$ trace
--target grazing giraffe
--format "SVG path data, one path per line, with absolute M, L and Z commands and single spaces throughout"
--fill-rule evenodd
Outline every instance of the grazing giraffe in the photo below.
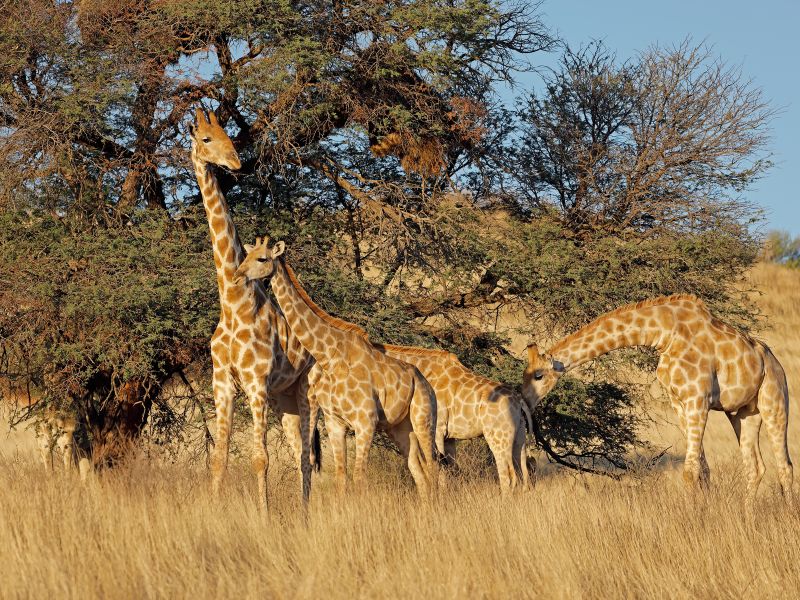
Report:
M 310 437 L 308 411 L 308 373 L 314 361 L 290 329 L 281 310 L 267 294 L 261 281 L 243 281 L 233 276 L 244 254 L 226 202 L 213 171 L 212 164 L 236 170 L 242 165 L 229 137 L 220 125 L 214 112 L 207 117 L 198 107 L 191 137 L 192 145 L 191 156 L 209 224 L 221 307 L 220 320 L 211 340 L 211 352 L 213 367 L 213 386 L 217 431 L 212 467 L 212 490 L 217 496 L 227 465 L 233 403 L 237 383 L 247 395 L 253 417 L 253 448 L 252 465 L 258 481 L 259 504 L 265 509 L 267 504 L 266 475 L 268 460 L 266 444 L 267 401 L 279 411 L 284 430 L 300 464 L 303 500 L 307 500 L 310 493 Z
M 526 426 L 530 421 L 530 409 L 514 391 L 499 383 L 477 374 L 465 367 L 454 354 L 446 351 L 404 346 L 375 344 L 376 348 L 393 357 L 417 367 L 436 393 L 437 406 L 446 408 L 438 411 L 437 435 L 445 437 L 444 448 L 448 459 L 455 459 L 455 440 L 467 440 L 483 435 L 494 456 L 502 493 L 512 490 L 522 481 L 523 487 L 529 486 L 526 453 Z
M 687 443 L 684 471 L 684 481 L 693 486 L 708 480 L 708 468 L 703 451 L 702 440 L 709 410 L 725 411 L 737 436 L 747 476 L 747 506 L 752 507 L 764 470 L 764 466 L 759 447 L 759 432 L 763 419 L 772 444 L 782 490 L 788 503 L 792 504 L 792 464 L 788 453 L 787 436 L 789 402 L 787 381 L 781 365 L 767 346 L 715 318 L 700 299 L 690 295 L 674 295 L 647 300 L 612 311 L 558 342 L 543 356 L 534 345 L 528 346 L 529 364 L 523 376 L 523 394 L 531 401 L 537 401 L 553 387 L 562 373 L 617 348 L 636 346 L 654 347 L 659 353 L 660 358 L 656 373 L 678 415 Z
M 267 242 L 258 240 L 255 246 L 247 246 L 248 255 L 235 273 L 244 281 L 259 279 L 270 280 L 273 293 L 284 312 L 292 330 L 317 361 L 313 369 L 322 381 L 312 386 L 312 395 L 323 411 L 333 451 L 338 489 L 343 492 L 346 460 L 345 436 L 347 426 L 355 430 L 356 454 L 353 475 L 354 484 L 359 486 L 363 482 L 368 455 L 377 425 L 381 426 L 395 441 L 408 459 L 408 465 L 418 490 L 424 496 L 433 492 L 438 484 L 438 459 L 435 446 L 437 409 L 435 395 L 429 384 L 415 367 L 387 355 L 372 346 L 364 330 L 353 324 L 331 316 L 314 303 L 305 291 L 285 259 L 285 244 L 279 241 L 270 252 Z

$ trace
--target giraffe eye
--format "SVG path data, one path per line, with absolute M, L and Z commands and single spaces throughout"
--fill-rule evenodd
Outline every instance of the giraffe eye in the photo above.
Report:
M 542 379 L 544 376 L 544 372 L 542 371 L 536 371 L 534 374 L 534 379 L 538 381 Z
M 211 139 L 209 137 L 206 137 L 202 138 L 202 141 L 207 144 L 208 143 L 210 143 Z
M 265 263 L 268 261 L 267 257 L 260 257 L 256 259 L 259 263 Z

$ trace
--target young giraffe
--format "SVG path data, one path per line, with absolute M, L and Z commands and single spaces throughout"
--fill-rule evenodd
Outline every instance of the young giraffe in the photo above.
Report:
M 339 491 L 343 491 L 346 455 L 345 436 L 347 426 L 354 430 L 356 438 L 356 454 L 353 476 L 354 485 L 360 485 L 363 481 L 368 455 L 376 427 L 381 426 L 390 434 L 408 459 L 408 466 L 422 496 L 432 492 L 438 484 L 438 465 L 435 445 L 436 429 L 436 397 L 428 383 L 415 367 L 390 357 L 373 347 L 363 330 L 357 326 L 327 314 L 310 299 L 284 257 L 285 245 L 279 241 L 270 252 L 266 241 L 258 240 L 255 246 L 247 246 L 248 255 L 235 273 L 244 281 L 259 279 L 270 280 L 273 293 L 284 312 L 292 330 L 316 360 L 314 371 L 323 380 L 312 387 L 314 398 L 324 413 L 332 447 Z M 419 457 L 419 444 L 424 459 Z
M 242 281 L 234 276 L 244 254 L 226 202 L 211 166 L 218 165 L 236 170 L 242 165 L 231 141 L 212 111 L 207 119 L 202 109 L 197 109 L 195 125 L 191 137 L 192 145 L 191 156 L 210 228 L 221 308 L 220 320 L 211 340 L 213 371 L 213 385 L 217 430 L 212 466 L 213 492 L 217 496 L 227 465 L 233 401 L 237 382 L 248 397 L 253 419 L 253 448 L 252 465 L 258 481 L 259 504 L 265 509 L 267 500 L 266 475 L 268 460 L 266 445 L 267 401 L 279 411 L 284 430 L 300 464 L 303 500 L 307 501 L 310 491 L 310 436 L 307 399 L 308 373 L 314 360 L 290 329 L 283 314 L 259 281 Z
M 747 504 L 751 508 L 765 469 L 759 447 L 759 432 L 763 418 L 772 443 L 784 495 L 788 503 L 792 503 L 792 464 L 788 453 L 787 436 L 789 402 L 786 378 L 782 367 L 767 346 L 715 318 L 700 299 L 689 295 L 672 295 L 622 307 L 603 316 L 555 344 L 546 356 L 540 354 L 535 345 L 528 346 L 529 362 L 523 377 L 523 393 L 532 401 L 537 401 L 553 387 L 562 373 L 617 348 L 633 346 L 653 346 L 660 354 L 657 376 L 678 415 L 687 440 L 684 478 L 690 486 L 708 480 L 708 468 L 703 451 L 702 440 L 709 409 L 726 412 L 737 436 L 748 479 Z
M 393 357 L 417 367 L 434 390 L 438 406 L 447 409 L 438 413 L 437 435 L 445 438 L 444 447 L 448 459 L 455 460 L 455 440 L 467 440 L 483 435 L 489 446 L 495 459 L 501 489 L 504 494 L 517 487 L 521 480 L 523 487 L 527 487 L 529 483 L 526 454 L 526 425 L 530 420 L 529 408 L 519 396 L 506 386 L 475 373 L 465 367 L 454 354 L 445 351 L 403 346 L 375 344 L 376 348 Z

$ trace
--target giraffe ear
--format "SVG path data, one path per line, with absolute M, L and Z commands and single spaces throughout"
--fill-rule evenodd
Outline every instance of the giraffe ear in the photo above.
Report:
M 209 114 L 209 120 L 210 124 L 215 126 L 219 126 L 219 124 L 216 113 L 215 111 L 210 111 Z
M 553 370 L 558 373 L 562 373 L 566 371 L 565 365 L 561 362 L 557 360 L 553 359 L 552 362 L 553 366 Z
M 243 244 L 243 248 L 245 252 L 245 253 L 249 255 L 255 248 L 255 246 L 248 244 Z
M 207 121 L 204 111 L 201 107 L 197 107 L 195 113 L 195 125 L 199 126 Z
M 272 250 L 272 257 L 277 258 L 285 253 L 285 241 L 278 241 L 274 246 Z

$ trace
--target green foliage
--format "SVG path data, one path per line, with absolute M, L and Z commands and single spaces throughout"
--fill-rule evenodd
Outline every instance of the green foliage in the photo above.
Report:
M 617 468 L 626 468 L 631 448 L 644 447 L 637 437 L 638 421 L 634 408 L 635 398 L 619 387 L 608 383 L 584 383 L 570 376 L 561 378 L 555 388 L 542 401 L 534 414 L 538 428 L 537 439 L 545 445 L 549 455 L 566 464 L 581 468 L 604 469 L 610 464 Z
M 584 324 L 603 313 L 625 304 L 656 296 L 677 293 L 692 293 L 701 297 L 718 313 L 741 326 L 753 326 L 755 314 L 731 285 L 755 259 L 758 245 L 753 238 L 717 229 L 692 234 L 651 236 L 595 234 L 578 239 L 559 220 L 543 217 L 527 222 L 515 222 L 505 245 L 498 247 L 493 268 L 504 279 L 510 281 L 514 292 L 526 298 L 538 316 L 570 328 Z
M 0 276 L 5 283 L 2 297 L 3 315 L 0 327 L 4 344 L 17 358 L 19 369 L 32 375 L 36 382 L 47 387 L 50 394 L 64 398 L 78 398 L 100 371 L 116 386 L 131 380 L 156 382 L 179 366 L 187 364 L 205 349 L 218 312 L 213 270 L 204 219 L 184 230 L 166 215 L 148 211 L 137 215 L 126 225 L 85 227 L 82 223 L 41 213 L 3 212 L 0 216 Z

